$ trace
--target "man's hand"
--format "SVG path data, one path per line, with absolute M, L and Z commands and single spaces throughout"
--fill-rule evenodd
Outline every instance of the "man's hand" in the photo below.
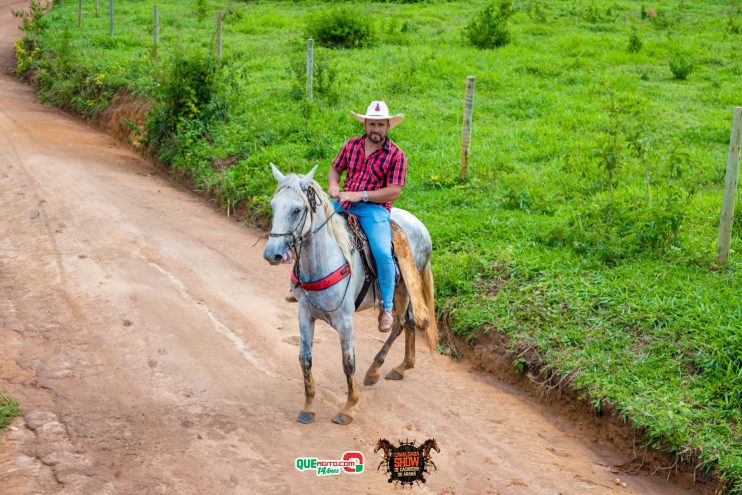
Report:
M 332 198 L 338 198 L 340 193 L 339 182 L 341 178 L 341 174 L 331 165 L 328 172 L 328 195 Z
M 347 201 L 353 203 L 362 201 L 363 192 L 343 191 L 339 193 L 339 201 L 343 202 Z
M 339 195 L 340 195 L 340 191 L 338 183 L 330 183 L 328 190 L 328 195 L 332 198 L 338 199 Z

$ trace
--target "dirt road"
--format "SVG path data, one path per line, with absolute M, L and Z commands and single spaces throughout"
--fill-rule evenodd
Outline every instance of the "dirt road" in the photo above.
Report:
M 401 491 L 375 470 L 381 457 L 372 451 L 380 436 L 393 440 L 436 438 L 442 451 L 433 458 L 439 470 L 413 491 L 426 493 L 573 494 L 691 494 L 658 478 L 613 474 L 611 467 L 628 461 L 529 398 L 462 363 L 418 351 L 417 367 L 401 382 L 380 381 L 375 387 L 362 387 L 356 421 L 345 428 L 329 422 L 344 401 L 345 385 L 337 336 L 331 328 L 319 323 L 314 354 L 318 421 L 308 426 L 294 421 L 303 401 L 303 386 L 298 359 L 296 307 L 283 302 L 289 278 L 288 267 L 270 267 L 261 258 L 262 242 L 253 247 L 260 232 L 248 230 L 158 174 L 153 166 L 107 136 L 54 109 L 38 104 L 29 88 L 8 76 L 0 76 L 0 283 L 0 388 L 20 401 L 27 415 L 17 421 L 0 442 L 0 494 L 107 494 L 382 493 Z M 367 455 L 363 474 L 321 477 L 294 469 L 295 457 L 335 459 L 352 449 Z M 381 343 L 372 314 L 356 317 L 358 375 L 364 372 Z M 8 7 L 25 3 L 0 1 L 0 63 L 7 67 L 15 32 Z M 402 361 L 401 347 L 395 347 L 384 369 Z M 627 486 L 614 484 L 618 476 Z

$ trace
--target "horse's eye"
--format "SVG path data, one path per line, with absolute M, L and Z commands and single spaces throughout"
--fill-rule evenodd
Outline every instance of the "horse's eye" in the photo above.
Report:
M 301 208 L 295 208 L 292 213 L 295 217 L 297 215 L 301 212 Z

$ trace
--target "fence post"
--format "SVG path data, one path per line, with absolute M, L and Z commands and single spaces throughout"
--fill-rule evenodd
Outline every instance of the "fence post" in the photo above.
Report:
M 77 13 L 77 26 L 80 27 L 81 27 L 82 12 L 82 0 L 78 0 Z
M 462 137 L 460 175 L 463 178 L 468 176 L 468 163 L 470 152 L 472 118 L 472 114 L 475 82 L 475 76 L 468 76 L 466 82 L 466 87 L 462 131 Z
M 313 45 L 314 43 L 312 38 L 307 39 L 307 59 L 306 63 L 307 77 L 306 90 L 307 94 L 307 98 L 310 102 L 313 101 Z
M 721 265 L 725 264 L 727 260 L 730 248 L 734 215 L 734 207 L 739 171 L 740 149 L 740 143 L 742 140 L 742 107 L 735 107 L 733 111 L 732 127 L 731 132 L 726 171 L 725 187 L 721 212 L 721 216 L 717 246 L 717 263 Z
M 96 17 L 100 16 L 99 15 L 99 0 L 95 0 L 94 4 L 95 16 Z
M 159 34 L 159 27 L 158 8 L 156 4 L 153 7 L 154 35 L 153 41 L 154 43 L 154 54 L 156 58 L 158 50 Z
M 216 21 L 216 56 L 219 61 L 222 57 L 222 18 L 223 12 L 218 10 Z
M 110 37 L 114 37 L 114 0 L 109 0 L 109 21 L 110 27 L 109 31 Z

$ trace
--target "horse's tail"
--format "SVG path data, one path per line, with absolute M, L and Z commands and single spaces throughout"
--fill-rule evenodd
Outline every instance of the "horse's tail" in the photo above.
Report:
M 423 298 L 425 302 L 425 308 L 427 312 L 428 325 L 425 327 L 425 331 L 431 353 L 437 349 L 438 339 L 438 330 L 435 310 L 434 291 L 434 284 L 432 268 L 429 260 L 422 273 L 422 286 Z
M 416 266 L 413 254 L 408 240 L 404 232 L 395 225 L 393 230 L 394 232 L 394 248 L 401 274 L 403 280 L 409 296 L 413 311 L 415 327 L 419 329 L 425 329 L 429 324 L 427 307 L 423 291 L 423 284 L 421 279 L 421 275 Z
M 394 247 L 402 277 L 404 281 L 410 300 L 415 327 L 425 331 L 431 353 L 437 348 L 437 326 L 434 308 L 434 290 L 432 272 L 429 261 L 422 273 L 418 271 L 409 242 L 405 233 L 395 224 L 393 228 L 394 236 Z

